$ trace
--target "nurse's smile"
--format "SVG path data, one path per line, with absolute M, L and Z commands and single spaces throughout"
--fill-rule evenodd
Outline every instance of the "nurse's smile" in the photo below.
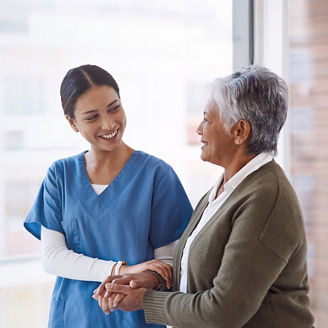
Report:
M 107 139 L 111 139 L 117 135 L 118 129 L 116 130 L 112 133 L 107 134 L 105 135 L 101 135 L 101 137 Z

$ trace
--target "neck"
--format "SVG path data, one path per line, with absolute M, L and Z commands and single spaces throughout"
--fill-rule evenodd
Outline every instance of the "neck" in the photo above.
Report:
M 127 160 L 132 154 L 134 150 L 130 147 L 123 143 L 121 146 L 112 151 L 104 151 L 91 148 L 89 152 L 86 153 L 85 158 L 88 164 L 94 168 L 106 166 L 107 167 L 112 167 L 118 165 L 120 166 L 121 164 L 126 162 Z
M 225 168 L 224 166 L 225 172 L 224 170 L 223 184 L 224 184 L 233 177 L 233 176 L 256 156 L 255 154 L 244 154 L 241 156 L 237 156 L 234 158 L 232 160 Z

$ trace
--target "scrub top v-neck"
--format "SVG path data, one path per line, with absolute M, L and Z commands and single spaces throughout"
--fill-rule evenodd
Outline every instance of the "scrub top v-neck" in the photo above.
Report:
M 172 168 L 160 159 L 140 151 L 135 151 L 115 178 L 101 194 L 97 195 L 90 182 L 86 169 L 84 152 L 75 156 L 56 161 L 49 169 L 33 207 L 27 217 L 24 224 L 27 230 L 40 239 L 41 226 L 64 233 L 68 248 L 84 255 L 105 260 L 125 260 L 131 265 L 153 259 L 153 250 L 179 239 L 189 221 L 192 211 L 191 205 L 179 180 Z M 161 327 L 157 325 L 150 325 L 145 323 L 143 311 L 128 312 L 116 311 L 107 316 L 102 312 L 97 303 L 91 296 L 93 291 L 100 283 L 67 279 L 58 277 L 54 289 L 48 327 Z

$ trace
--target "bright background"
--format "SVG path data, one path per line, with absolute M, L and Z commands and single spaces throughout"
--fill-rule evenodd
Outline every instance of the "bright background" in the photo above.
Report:
M 39 258 L 39 242 L 23 229 L 23 221 L 32 205 L 39 187 L 49 165 L 56 159 L 76 154 L 89 148 L 81 136 L 72 131 L 64 117 L 60 102 L 59 91 L 60 84 L 68 69 L 87 63 L 96 64 L 108 70 L 118 82 L 128 122 L 124 139 L 131 147 L 148 152 L 163 159 L 173 167 L 181 179 L 193 204 L 208 190 L 221 169 L 201 162 L 200 156 L 199 138 L 195 132 L 196 127 L 201 118 L 208 83 L 216 77 L 229 74 L 232 70 L 232 1 L 192 0 L 158 1 L 142 0 L 134 1 L 92 0 L 60 1 L 13 0 L 0 2 L 0 106 L 1 110 L 0 135 L 0 315 L 0 327 L 45 327 L 47 322 L 53 277 L 44 273 Z
M 222 170 L 200 160 L 199 138 L 194 131 L 201 118 L 209 82 L 218 76 L 229 74 L 232 70 L 233 46 L 240 41 L 232 32 L 233 21 L 232 0 L 119 0 L 9 0 L 0 0 L 0 284 L 0 328 L 37 328 L 46 326 L 54 277 L 44 273 L 40 262 L 39 242 L 24 231 L 22 224 L 36 196 L 37 191 L 49 165 L 58 158 L 72 155 L 87 149 L 87 144 L 70 129 L 63 116 L 59 95 L 60 82 L 68 69 L 87 63 L 96 64 L 108 70 L 117 79 L 128 120 L 125 141 L 131 146 L 158 156 L 173 166 L 181 179 L 194 206 Z M 304 215 L 309 248 L 308 257 L 312 307 L 315 314 L 317 328 L 327 328 L 328 316 L 328 267 L 327 263 L 328 241 L 327 201 L 328 119 L 328 0 L 254 0 L 254 30 L 255 62 L 267 66 L 285 78 L 289 84 L 291 97 L 289 117 L 280 139 L 278 160 L 287 173 L 299 197 Z M 237 3 L 248 0 L 233 0 Z

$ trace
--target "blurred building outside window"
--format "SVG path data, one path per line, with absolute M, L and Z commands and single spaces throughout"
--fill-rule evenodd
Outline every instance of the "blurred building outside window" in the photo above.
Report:
M 327 327 L 328 319 L 328 267 L 327 263 L 328 243 L 328 223 L 327 219 L 328 201 L 328 176 L 327 172 L 328 150 L 328 113 L 327 109 L 328 97 L 328 0 L 317 1 L 305 0 L 291 0 L 288 2 L 289 38 L 289 83 L 291 100 L 290 104 L 290 119 L 291 179 L 299 198 L 303 212 L 308 240 L 308 256 L 311 299 L 311 305 L 315 315 L 317 328 Z

